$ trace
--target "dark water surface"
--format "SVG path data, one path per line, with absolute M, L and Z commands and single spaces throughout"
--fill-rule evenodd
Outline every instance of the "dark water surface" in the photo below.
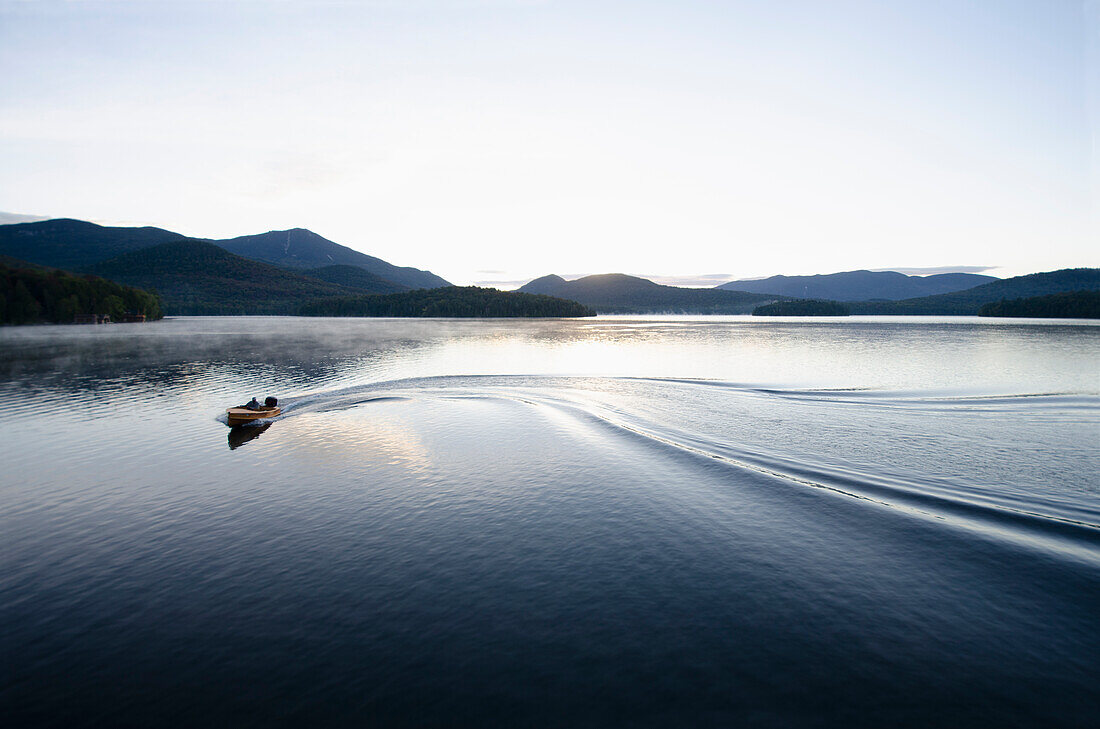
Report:
M 0 329 L 0 718 L 3 726 L 965 726 L 1098 726 L 1100 711 L 1100 327 L 1083 322 L 953 319 L 600 318 L 586 321 L 319 320 L 272 318 L 183 318 L 145 325 Z M 281 396 L 286 414 L 269 424 L 231 432 L 218 419 L 224 407 L 269 394 Z

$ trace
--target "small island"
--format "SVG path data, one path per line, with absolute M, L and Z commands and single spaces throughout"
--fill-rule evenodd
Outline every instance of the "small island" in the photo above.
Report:
M 756 307 L 751 313 L 755 316 L 846 316 L 851 313 L 848 307 L 836 301 L 820 300 L 792 300 L 788 301 L 780 301 Z
M 301 306 L 298 313 L 302 316 L 347 317 L 426 317 L 491 318 L 534 317 L 543 318 L 596 316 L 596 311 L 577 302 L 544 295 L 500 291 L 492 288 L 450 286 L 430 289 L 419 289 L 407 292 L 324 299 L 310 302 Z
M 1083 290 L 1079 291 L 1008 300 L 1002 300 L 982 306 L 978 312 L 978 316 L 997 317 L 1062 318 L 1086 318 L 1095 319 L 1100 318 L 1100 291 Z

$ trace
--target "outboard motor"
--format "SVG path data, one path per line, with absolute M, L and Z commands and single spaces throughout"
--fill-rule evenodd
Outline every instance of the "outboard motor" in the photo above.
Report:
M 278 403 L 277 397 L 267 396 L 264 403 L 266 407 L 276 407 Z

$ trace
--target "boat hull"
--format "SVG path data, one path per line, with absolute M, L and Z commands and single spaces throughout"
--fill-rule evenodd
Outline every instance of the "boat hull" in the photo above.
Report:
M 281 409 L 277 407 L 256 410 L 240 407 L 229 408 L 226 412 L 228 426 L 238 426 L 260 420 L 272 418 L 281 414 Z

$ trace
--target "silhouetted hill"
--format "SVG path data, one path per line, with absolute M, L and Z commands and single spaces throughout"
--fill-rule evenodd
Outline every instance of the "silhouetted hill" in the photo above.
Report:
M 369 272 L 359 267 L 350 265 L 335 265 L 300 271 L 301 274 L 372 294 L 382 294 L 395 293 L 409 290 L 408 286 L 392 282 Z
M 853 302 L 850 307 L 853 314 L 931 314 L 970 315 L 977 314 L 982 305 L 1006 299 L 1014 299 L 1075 291 L 1100 290 L 1100 268 L 1076 268 L 1027 275 L 996 281 L 962 291 L 893 302 Z
M 554 295 L 555 292 L 559 292 L 568 287 L 569 282 L 560 276 L 552 274 L 532 280 L 517 290 L 528 293 L 537 294 Z
M 299 313 L 306 316 L 375 317 L 458 317 L 462 318 L 571 317 L 595 316 L 596 312 L 578 303 L 548 296 L 514 292 L 505 292 L 488 288 L 454 286 L 415 290 L 396 294 L 364 296 L 317 301 L 302 306 Z
M 964 273 L 950 273 L 925 276 L 910 276 L 892 271 L 878 272 L 860 270 L 854 271 L 808 276 L 774 276 L 764 279 L 735 281 L 720 285 L 720 289 L 772 294 L 811 299 L 823 299 L 841 301 L 896 300 L 942 294 L 966 289 L 998 280 L 992 276 Z
M 556 275 L 540 277 L 519 288 L 519 292 L 549 295 L 579 302 L 601 313 L 672 313 L 739 314 L 749 313 L 756 305 L 777 300 L 776 296 L 715 289 L 693 289 L 661 285 L 642 278 L 620 274 L 591 275 L 570 282 Z
M 398 267 L 378 258 L 372 257 L 326 239 L 308 230 L 297 228 L 284 231 L 275 231 L 213 242 L 231 252 L 243 257 L 274 264 L 282 267 L 311 269 L 337 264 L 357 266 L 384 279 L 412 288 L 432 288 L 451 284 L 431 272 L 409 267 Z
M 237 256 L 209 242 L 186 239 L 134 251 L 91 266 L 89 272 L 127 285 L 156 290 L 162 296 L 164 312 L 168 314 L 294 314 L 305 300 L 349 294 L 349 289 L 338 285 Z
M 978 316 L 1007 317 L 1070 318 L 1081 318 L 1100 319 L 1100 291 L 1077 291 L 1043 296 L 1000 301 L 982 306 Z
M 128 252 L 168 242 L 186 240 L 186 236 L 153 227 L 106 227 L 83 221 L 68 219 L 54 219 L 45 221 L 0 225 L 0 254 L 50 267 L 74 270 L 82 269 L 94 263 Z

